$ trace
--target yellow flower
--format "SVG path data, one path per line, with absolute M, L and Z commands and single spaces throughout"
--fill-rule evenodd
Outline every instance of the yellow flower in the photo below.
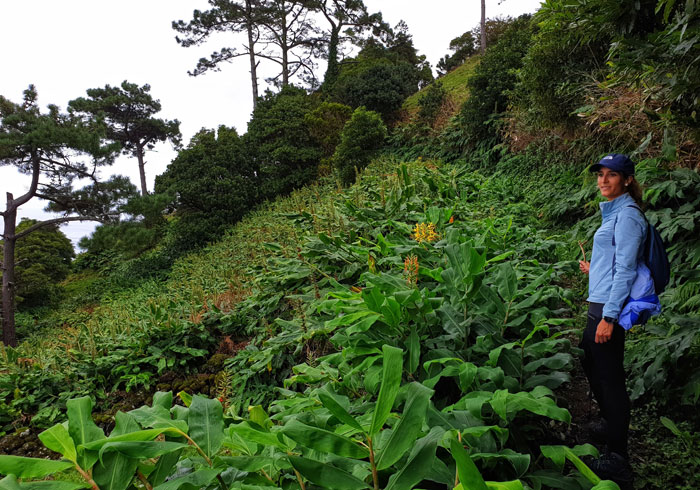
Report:
M 428 222 L 430 223 L 417 223 L 413 231 L 412 237 L 419 243 L 436 241 L 440 238 L 438 233 L 436 232 L 434 223 Z

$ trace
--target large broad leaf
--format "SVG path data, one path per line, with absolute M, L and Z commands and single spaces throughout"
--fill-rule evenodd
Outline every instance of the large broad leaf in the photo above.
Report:
M 130 458 L 119 453 L 108 453 L 101 458 L 94 467 L 93 472 L 93 478 L 101 490 L 124 490 L 128 488 L 135 475 L 139 460 Z
M 220 402 L 215 399 L 209 399 L 195 394 L 190 407 L 188 419 L 189 434 L 192 439 L 203 451 L 210 458 L 220 449 L 224 436 L 223 408 Z
M 339 456 L 360 459 L 370 456 L 368 450 L 352 440 L 348 438 L 327 430 L 307 425 L 296 420 L 292 420 L 282 427 L 282 433 L 293 440 L 306 447 L 320 452 L 335 454 Z
M 455 437 L 450 440 L 450 447 L 451 453 L 456 462 L 459 479 L 463 488 L 470 490 L 489 490 L 481 474 L 460 441 Z
M 293 467 L 304 477 L 322 488 L 338 490 L 361 490 L 371 488 L 366 483 L 345 471 L 325 463 L 296 456 L 289 456 L 289 460 Z
M 414 325 L 408 338 L 406 343 L 408 347 L 409 358 L 408 369 L 409 373 L 413 374 L 419 365 L 421 349 L 420 346 L 420 339 L 416 330 Z
M 578 457 L 584 455 L 597 455 L 597 451 L 593 446 L 586 444 L 587 445 L 577 446 L 572 449 L 565 446 L 541 446 L 542 454 L 553 461 L 559 468 L 563 467 L 564 459 L 568 459 L 589 481 L 595 485 L 599 484 L 602 480 Z
M 505 449 L 498 453 L 472 453 L 471 457 L 475 460 L 482 460 L 486 461 L 495 460 L 506 460 L 512 465 L 516 473 L 516 476 L 520 477 L 525 474 L 529 467 L 530 463 L 530 455 L 518 453 L 510 449 Z
M 25 479 L 41 478 L 45 476 L 65 470 L 74 466 L 73 464 L 68 462 L 47 460 L 39 458 L 34 458 L 6 455 L 0 455 L 0 474 L 7 475 L 14 475 L 18 478 Z
M 340 396 L 333 392 L 329 384 L 326 384 L 316 393 L 324 407 L 330 411 L 335 417 L 343 423 L 360 431 L 364 431 L 360 424 L 349 413 L 340 403 L 344 400 Z
M 411 448 L 419 435 L 426 417 L 427 410 L 432 393 L 434 391 L 416 382 L 409 384 L 407 399 L 403 412 L 398 423 L 394 425 L 391 435 L 384 445 L 383 449 L 379 455 L 376 465 L 378 470 L 386 469 L 399 460 L 407 450 Z
M 422 481 L 431 471 L 436 455 L 437 444 L 441 439 L 445 431 L 440 427 L 433 427 L 427 435 L 416 442 L 404 466 L 396 473 L 391 476 L 385 490 L 409 490 Z
M 93 478 L 101 490 L 125 490 L 131 483 L 134 477 L 138 461 L 116 452 L 112 452 L 102 456 L 99 461 L 93 468 Z M 118 412 L 115 417 L 115 427 L 109 438 L 94 442 L 101 444 L 99 448 L 103 447 L 103 443 L 112 442 L 119 437 L 128 437 L 127 434 L 145 432 L 140 430 L 140 427 L 133 416 L 122 412 Z M 155 438 L 160 430 L 151 430 L 157 434 L 149 435 L 148 440 Z
M 394 402 L 399 390 L 403 368 L 402 359 L 403 351 L 390 345 L 383 345 L 383 365 L 382 380 L 380 390 L 370 426 L 369 435 L 372 436 L 380 431 L 389 415 Z
M 152 406 L 159 406 L 168 410 L 172 409 L 173 396 L 173 392 L 156 392 L 153 396 Z
M 168 453 L 184 448 L 188 445 L 184 443 L 162 441 L 137 441 L 133 442 L 111 442 L 104 445 L 101 449 L 99 455 L 101 459 L 105 452 L 117 452 L 123 455 L 137 460 L 155 458 Z
M 68 430 L 64 424 L 57 424 L 40 433 L 38 437 L 47 448 L 60 454 L 66 459 L 77 465 L 77 452 L 74 441 L 70 436 Z
M 161 434 L 173 432 L 173 429 L 164 427 L 159 429 L 149 429 L 126 433 L 114 436 L 112 435 L 108 438 L 96 441 L 83 445 L 84 448 L 93 451 L 98 451 L 107 444 L 117 442 L 132 442 L 151 441 Z
M 184 486 L 188 489 L 199 489 L 206 488 L 217 476 L 223 469 L 215 469 L 203 468 L 195 471 L 184 476 L 170 480 L 154 488 L 154 490 L 176 490 Z
M 510 421 L 520 410 L 526 410 L 539 415 L 546 416 L 555 420 L 570 423 L 571 416 L 568 410 L 558 407 L 554 401 L 546 396 L 535 396 L 542 393 L 541 389 L 548 390 L 544 387 L 539 387 L 531 392 L 508 393 L 508 390 L 499 390 L 495 392 L 489 403 L 490 403 L 495 413 L 499 415 L 504 421 Z
M 93 406 L 93 402 L 88 396 L 67 400 L 68 430 L 70 435 L 77 447 L 78 457 L 78 464 L 84 469 L 90 469 L 97 460 L 97 455 L 80 447 L 82 445 L 96 440 L 105 439 L 104 433 L 94 422 L 91 415 Z
M 497 288 L 500 295 L 504 301 L 508 302 L 512 301 L 517 293 L 517 276 L 510 262 L 507 262 L 500 265 L 495 279 Z
M 188 431 L 188 426 L 186 421 L 182 420 L 173 419 L 169 410 L 159 405 L 155 405 L 151 407 L 143 406 L 129 412 L 138 422 L 141 426 L 153 428 L 171 428 L 186 434 Z
M 180 458 L 182 451 L 177 451 L 162 455 L 158 460 L 152 472 L 148 475 L 148 479 L 152 486 L 157 486 L 163 483 L 170 474 Z
M 274 446 L 286 451 L 289 449 L 280 439 L 281 433 L 266 432 L 257 429 L 249 425 L 247 421 L 242 423 L 228 426 L 230 437 L 237 436 L 244 440 L 267 446 Z

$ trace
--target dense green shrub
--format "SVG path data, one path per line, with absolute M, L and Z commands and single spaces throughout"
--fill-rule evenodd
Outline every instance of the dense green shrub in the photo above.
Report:
M 255 173 L 256 168 L 251 160 L 247 157 L 243 142 L 234 129 L 221 126 L 217 132 L 210 130 L 203 130 L 193 137 L 189 146 L 179 153 L 164 173 L 156 178 L 155 192 L 171 196 L 173 206 L 176 212 L 176 220 L 172 227 L 173 236 L 171 245 L 177 251 L 184 251 L 204 244 L 219 236 L 231 224 L 237 221 L 258 202 L 258 178 Z
M 300 187 L 314 179 L 317 174 L 317 167 L 322 154 L 320 147 L 311 136 L 304 117 L 315 108 L 315 102 L 303 89 L 292 86 L 286 86 L 278 93 L 267 92 L 264 97 L 260 98 L 248 126 L 248 131 L 244 137 L 248 153 L 259 170 L 258 179 L 261 199 L 270 199 Z
M 387 130 L 380 116 L 375 112 L 360 107 L 354 111 L 350 120 L 343 129 L 341 136 L 341 141 L 337 148 L 333 159 L 335 168 L 341 181 L 345 184 L 352 184 L 355 179 L 355 169 L 361 170 L 366 167 L 383 143 L 387 135 Z
M 416 92 L 419 87 L 419 77 L 414 67 L 404 61 L 394 64 L 384 60 L 378 60 L 370 62 L 363 62 L 361 66 L 354 69 L 342 72 L 334 88 L 333 99 L 355 108 L 364 106 L 368 109 L 380 113 L 385 121 L 392 121 L 397 117 L 397 113 L 406 97 Z
M 446 97 L 446 91 L 440 81 L 436 81 L 428 87 L 418 101 L 419 109 L 418 116 L 420 121 L 424 122 L 431 125 L 434 123 L 441 109 Z
M 510 25 L 496 44 L 488 48 L 486 53 L 468 82 L 470 96 L 463 106 L 457 120 L 457 125 L 462 133 L 467 147 L 472 147 L 481 141 L 498 139 L 499 128 L 496 122 L 509 106 L 509 94 L 514 89 L 517 79 L 517 71 L 522 65 L 522 61 L 532 38 L 534 27 L 529 16 L 521 16 Z
M 323 155 L 320 163 L 327 169 L 330 169 L 331 159 L 340 140 L 343 128 L 352 115 L 353 111 L 351 107 L 342 104 L 331 102 L 324 102 L 315 109 L 304 117 L 311 135 L 316 142 L 320 145 Z

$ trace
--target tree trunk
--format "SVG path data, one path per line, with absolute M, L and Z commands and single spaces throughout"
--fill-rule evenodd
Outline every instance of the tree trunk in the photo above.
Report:
M 246 0 L 246 16 L 248 40 L 248 47 L 250 63 L 250 70 L 252 87 L 253 101 L 253 109 L 254 111 L 257 105 L 258 94 L 257 71 L 257 66 L 255 56 L 255 42 L 253 34 L 253 28 L 252 9 L 251 0 Z
M 144 153 L 143 148 L 139 147 L 137 150 L 136 154 L 138 162 L 140 178 L 142 196 L 146 196 L 148 193 L 145 172 L 145 166 Z
M 486 9 L 485 0 L 481 0 L 481 44 L 480 49 L 482 56 L 485 52 L 486 48 Z
M 286 87 L 289 83 L 288 52 L 289 50 L 287 38 L 287 14 L 286 7 L 283 2 L 282 6 L 281 17 L 281 40 L 282 62 L 282 87 Z
M 333 25 L 331 33 L 328 51 L 328 63 L 326 72 L 324 78 L 323 85 L 324 89 L 328 90 L 333 86 L 339 75 L 338 52 L 340 26 Z
M 2 320 L 3 342 L 6 346 L 16 347 L 17 343 L 15 329 L 14 310 L 15 278 L 15 250 L 16 240 L 15 236 L 16 220 L 16 208 L 13 202 L 13 194 L 8 192 L 6 210 L 3 215 L 4 219 L 3 259 L 2 268 L 3 272 L 2 279 Z

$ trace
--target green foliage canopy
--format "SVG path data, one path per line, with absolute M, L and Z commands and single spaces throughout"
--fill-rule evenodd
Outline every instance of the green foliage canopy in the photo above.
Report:
M 177 220 L 174 225 L 175 247 L 177 251 L 186 250 L 204 244 L 219 236 L 227 226 L 237 221 L 256 204 L 258 197 L 258 181 L 252 161 L 247 157 L 242 140 L 234 129 L 220 126 L 218 131 L 204 130 L 195 135 L 187 148 L 180 152 L 164 173 L 156 178 L 156 192 L 171 196 L 177 215 Z
M 387 135 L 387 129 L 378 113 L 360 107 L 353 112 L 352 116 L 343 129 L 340 142 L 333 158 L 335 167 L 341 181 L 345 184 L 352 184 L 355 180 L 355 169 L 360 170 L 365 168 L 381 147 Z

